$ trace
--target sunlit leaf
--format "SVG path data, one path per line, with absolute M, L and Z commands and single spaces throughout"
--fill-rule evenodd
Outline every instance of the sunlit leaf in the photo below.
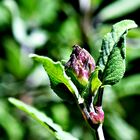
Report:
M 108 20 L 117 18 L 132 12 L 136 10 L 140 7 L 140 1 L 138 0 L 133 0 L 135 1 L 129 0 L 120 0 L 116 1 L 106 6 L 106 7 L 102 9 L 100 13 L 98 15 L 100 19 L 104 21 L 104 20 Z
M 74 137 L 70 134 L 66 132 L 64 132 L 60 126 L 54 123 L 53 122 L 52 120 L 43 113 L 32 107 L 18 100 L 13 98 L 9 98 L 9 101 L 18 108 L 28 114 L 28 115 L 39 123 L 52 133 L 57 139 L 62 140 L 78 140 L 78 139 Z
M 10 12 L 12 16 L 12 31 L 15 38 L 21 45 L 23 45 L 35 48 L 36 47 L 43 45 L 46 41 L 47 40 L 47 36 L 46 31 L 40 30 L 42 29 L 37 29 L 37 28 L 33 30 L 32 29 L 30 34 L 28 34 L 28 29 L 30 29 L 30 27 L 26 24 L 25 20 L 20 17 L 20 10 L 16 2 L 14 1 L 4 1 L 4 4 Z
M 94 95 L 97 90 L 101 85 L 102 83 L 98 77 L 99 70 L 97 69 L 95 69 L 95 70 L 91 76 L 90 86 L 91 94 L 93 94 Z
M 108 85 L 106 84 L 112 85 L 118 82 L 123 77 L 125 70 L 125 66 L 126 48 L 126 36 L 128 29 L 134 28 L 137 27 L 137 26 L 134 21 L 130 20 L 125 20 L 120 22 L 119 22 L 114 25 L 113 26 L 112 31 L 106 35 L 105 36 L 102 42 L 102 44 L 100 56 L 97 63 L 101 69 L 102 71 L 101 81 L 102 81 L 104 85 Z
M 1 18 L 0 23 L 0 29 L 1 27 L 5 28 L 5 24 L 6 26 L 10 21 L 10 15 L 8 11 L 4 6 L 4 5 L 0 3 L 0 20 Z
M 42 64 L 43 64 L 44 68 L 46 71 L 50 79 L 51 86 L 54 91 L 55 91 L 57 95 L 61 97 L 62 99 L 67 100 L 73 100 L 72 96 L 73 97 L 74 95 L 78 100 L 80 97 L 80 96 L 76 87 L 70 79 L 66 74 L 64 70 L 64 66 L 59 62 L 55 62 L 49 58 L 47 57 L 40 56 L 38 55 L 33 54 L 29 56 L 33 57 L 32 58 Z M 73 93 L 73 96 L 72 95 Z

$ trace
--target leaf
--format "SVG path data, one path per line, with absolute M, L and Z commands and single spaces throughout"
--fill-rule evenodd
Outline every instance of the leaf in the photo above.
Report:
M 6 100 L 1 99 L 0 102 L 0 125 L 4 130 L 4 131 L 8 137 L 9 140 L 22 140 L 23 138 L 23 129 L 19 121 L 14 116 L 11 112 L 11 108 L 8 108 L 11 106 L 7 106 L 10 104 L 6 104 L 8 103 L 4 101 Z
M 31 106 L 27 105 L 24 103 L 14 98 L 9 98 L 9 101 L 18 108 L 28 114 L 28 115 L 39 123 L 52 133 L 57 139 L 62 140 L 78 140 L 78 139 L 74 137 L 70 134 L 62 130 L 62 128 L 58 125 L 52 122 L 54 121 L 50 120 L 52 119 L 48 117 L 43 113 L 39 111 Z
M 102 83 L 98 77 L 98 75 L 100 68 L 98 67 L 96 67 L 95 71 L 91 74 L 88 85 L 87 86 L 83 91 L 82 93 L 82 97 L 83 97 L 85 102 L 88 103 L 90 102 L 88 101 L 92 98 L 90 97 L 93 96 L 95 97 L 95 96 L 97 92 L 97 91 L 102 84 Z
M 137 74 L 130 76 L 122 79 L 118 84 L 113 87 L 113 88 L 117 94 L 118 96 L 116 97 L 120 98 L 127 97 L 127 96 L 140 95 L 140 74 Z
M 125 65 L 126 47 L 126 36 L 128 29 L 134 28 L 137 27 L 137 26 L 134 21 L 130 20 L 124 20 L 120 22 L 119 22 L 114 25 L 113 26 L 112 31 L 106 35 L 105 36 L 102 42 L 102 44 L 100 56 L 98 60 L 97 65 L 101 68 L 102 72 L 102 73 L 100 76 L 100 78 L 103 83 L 103 85 L 107 85 L 108 84 L 112 85 L 116 83 L 123 77 L 125 70 Z
M 4 42 L 4 45 L 6 53 L 6 58 L 7 58 L 5 62 L 6 67 L 7 67 L 11 74 L 12 73 L 16 78 L 21 79 L 23 79 L 28 75 L 32 68 L 31 69 L 32 65 L 31 61 L 28 57 L 28 55 L 24 50 L 24 54 L 22 50 L 21 52 L 19 47 L 14 40 L 10 39 L 7 38 Z
M 31 54 L 30 57 L 31 57 L 35 60 L 41 63 L 42 65 L 43 63 L 44 68 L 46 71 L 50 79 L 52 89 L 55 91 L 58 96 L 65 100 L 71 101 L 72 99 L 73 101 L 72 94 L 79 100 L 81 100 L 80 96 L 76 87 L 70 79 L 66 74 L 64 68 L 64 66 L 59 62 L 55 62 L 50 59 L 50 58 L 37 55 L 33 54 Z
M 10 22 L 10 16 L 9 12 L 6 8 L 2 2 L 0 4 L 0 20 L 1 18 L 0 23 L 0 28 L 6 28 L 7 26 Z
M 124 40 L 125 42 L 125 37 L 124 37 L 118 42 L 117 46 L 114 47 L 108 59 L 108 61 L 104 70 L 103 75 L 103 84 L 106 84 L 104 85 L 108 84 L 112 85 L 120 81 L 120 80 L 123 76 L 125 72 L 125 47 Z M 121 44 L 120 46 L 119 48 L 119 44 Z M 124 48 L 124 52 L 123 50 Z
M 101 10 L 101 11 L 98 15 L 98 16 L 102 21 L 114 19 L 122 16 L 132 12 L 138 9 L 139 7 L 140 9 L 140 1 L 138 0 L 133 1 L 131 0 L 118 0 L 120 1 L 116 1 L 110 4 Z
M 93 73 L 92 72 L 90 83 L 90 88 L 91 92 L 89 92 L 93 95 L 95 95 L 95 93 L 99 87 L 100 87 L 102 83 L 98 77 L 99 70 L 97 67 Z
M 44 43 L 45 43 L 47 39 L 47 35 L 46 32 L 40 29 L 35 29 L 30 31 L 32 32 L 29 34 L 27 33 L 29 28 L 31 27 L 27 26 L 26 22 L 20 17 L 20 11 L 16 2 L 14 1 L 4 1 L 4 4 L 6 8 L 10 11 L 12 18 L 11 16 L 12 20 L 12 31 L 14 36 L 16 40 L 17 41 L 21 44 L 23 45 L 24 44 L 25 46 L 34 48 L 37 47 L 44 45 Z M 26 11 L 28 10 L 27 8 Z M 29 6 L 29 3 L 28 4 Z
M 104 123 L 105 127 L 109 129 L 106 129 L 108 133 L 109 133 L 112 138 L 110 138 L 116 140 L 116 138 L 120 140 L 134 140 L 138 139 L 139 133 L 135 128 L 130 125 L 124 120 L 123 119 L 115 110 L 113 112 L 112 110 L 110 114 L 109 111 L 106 115 L 106 121 Z

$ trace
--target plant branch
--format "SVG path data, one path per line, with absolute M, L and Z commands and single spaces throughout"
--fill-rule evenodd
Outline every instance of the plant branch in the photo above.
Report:
M 102 106 L 103 94 L 104 88 L 102 87 L 100 87 L 97 95 L 97 100 L 95 102 L 94 106 L 99 106 L 97 107 Z
M 98 125 L 100 126 L 95 130 L 96 135 L 96 139 L 99 140 L 105 140 L 102 127 L 102 124 Z

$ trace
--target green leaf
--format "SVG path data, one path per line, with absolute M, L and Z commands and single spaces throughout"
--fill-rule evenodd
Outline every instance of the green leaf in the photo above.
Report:
M 76 87 L 71 80 L 66 74 L 64 68 L 64 66 L 59 62 L 55 62 L 49 58 L 48 57 L 38 56 L 40 55 L 31 54 L 30 57 L 31 57 L 35 60 L 42 64 L 43 64 L 44 68 L 46 71 L 50 79 L 52 89 L 55 91 L 58 96 L 65 100 L 72 101 L 70 100 L 74 100 L 73 99 L 72 93 L 78 100 L 81 100 L 80 96 Z
M 83 91 L 82 94 L 83 99 L 84 97 L 84 101 L 88 103 L 89 98 L 91 98 L 91 96 L 95 96 L 97 92 L 97 91 L 102 84 L 102 83 L 98 77 L 98 75 L 100 68 L 98 67 L 96 67 L 95 71 L 91 74 L 88 85 L 87 86 Z
M 123 77 L 125 70 L 125 65 L 126 47 L 126 36 L 128 29 L 134 28 L 137 27 L 137 26 L 134 21 L 130 20 L 124 20 L 120 22 L 119 22 L 114 25 L 113 26 L 112 31 L 106 35 L 105 36 L 102 42 L 102 44 L 100 56 L 98 60 L 97 65 L 101 68 L 102 72 L 102 73 L 100 76 L 101 80 L 103 83 L 103 85 L 108 85 L 106 84 L 112 85 L 116 83 Z
M 117 94 L 117 97 L 120 98 L 126 97 L 129 96 L 140 95 L 140 74 L 136 74 L 131 76 L 130 76 L 122 79 L 118 84 L 113 87 L 113 88 Z
M 28 114 L 28 115 L 39 123 L 52 133 L 57 139 L 62 140 L 78 140 L 78 139 L 74 137 L 70 134 L 62 130 L 62 128 L 58 125 L 54 123 L 53 122 L 51 119 L 52 118 L 47 117 L 44 113 L 40 112 L 36 109 L 14 98 L 9 98 L 9 101 L 18 108 Z
M 0 28 L 7 28 L 7 26 L 10 22 L 10 16 L 9 12 L 6 8 L 2 2 L 0 2 L 0 20 L 1 18 L 0 23 Z
M 139 133 L 135 128 L 130 125 L 124 120 L 123 119 L 115 110 L 113 112 L 112 110 L 110 114 L 109 111 L 106 115 L 106 121 L 104 123 L 105 127 L 109 129 L 106 129 L 108 133 L 109 133 L 112 138 L 110 139 L 116 139 L 116 138 L 120 140 L 134 140 L 138 139 Z
M 98 16 L 102 21 L 114 19 L 120 17 L 121 17 L 136 10 L 139 8 L 140 8 L 140 1 L 138 0 L 133 1 L 131 0 L 119 0 L 117 1 L 116 1 L 108 5 L 104 8 L 101 10 L 101 11 L 98 15 Z M 127 8 L 124 8 L 125 7 Z
M 17 45 L 15 41 L 9 38 L 8 37 L 5 41 L 4 39 L 4 46 L 6 53 L 6 58 L 7 58 L 4 63 L 9 71 L 17 78 L 19 79 L 23 79 L 28 75 L 32 68 L 31 69 L 32 65 L 31 61 L 28 57 L 28 55 L 24 50 L 24 54 L 22 50 L 21 52 L 20 49 L 18 45 Z
M 0 125 L 4 130 L 6 132 L 6 136 L 7 135 L 9 140 L 22 140 L 23 138 L 23 129 L 19 121 L 14 116 L 11 112 L 11 108 L 8 108 L 11 106 L 7 106 L 10 104 L 7 104 L 8 102 L 2 99 L 0 101 Z
M 91 78 L 90 83 L 90 91 L 91 89 L 90 93 L 93 95 L 95 95 L 95 93 L 99 87 L 100 87 L 102 83 L 98 77 L 99 70 L 97 67 L 94 72 L 92 74 L 90 80 Z
M 112 85 L 118 82 L 119 82 L 119 81 L 123 76 L 125 72 L 125 45 L 124 40 L 125 42 L 125 37 L 124 37 L 118 42 L 117 46 L 114 47 L 108 59 L 108 61 L 104 70 L 103 75 L 103 84 L 106 84 L 104 85 L 108 84 Z

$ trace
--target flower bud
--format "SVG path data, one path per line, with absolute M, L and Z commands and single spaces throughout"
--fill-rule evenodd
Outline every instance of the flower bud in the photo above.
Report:
M 66 64 L 65 66 L 66 70 L 66 73 L 71 77 L 73 82 L 77 85 L 78 84 L 83 87 L 84 87 L 88 84 L 88 80 L 92 72 L 94 71 L 95 67 L 95 62 L 93 58 L 86 50 L 81 48 L 80 46 L 76 45 L 74 45 L 73 48 L 73 50 L 69 60 Z
M 103 111 L 101 106 L 95 106 L 95 112 L 90 112 L 90 117 L 93 123 L 95 124 L 99 124 L 103 123 L 104 119 L 104 111 Z

